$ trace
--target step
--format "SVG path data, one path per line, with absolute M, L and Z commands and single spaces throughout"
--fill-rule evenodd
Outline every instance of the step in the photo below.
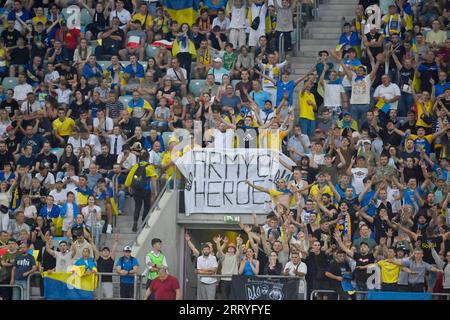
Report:
M 323 4 L 326 5 L 344 4 L 352 4 L 356 7 L 358 3 L 358 1 L 352 0 L 329 0 L 327 4 Z
M 341 19 L 343 15 L 337 16 L 335 15 L 319 15 L 317 21 L 330 22 L 337 22 L 337 21 L 341 22 Z M 353 14 L 351 17 L 352 17 L 350 20 L 350 15 L 349 16 L 345 15 L 344 16 L 347 18 L 346 21 L 351 21 L 353 18 Z
M 325 10 L 342 11 L 353 11 L 354 12 L 356 8 L 356 5 L 347 3 L 335 3 L 333 4 L 326 4 L 319 6 L 319 15 L 320 13 L 320 12 Z
M 336 29 L 330 29 L 329 32 L 321 33 L 317 33 L 313 32 L 309 34 L 308 35 L 304 40 L 311 39 L 313 40 L 318 39 L 316 40 L 323 39 L 328 40 L 333 39 L 339 40 L 341 34 L 340 30 Z
M 341 20 L 327 21 L 315 21 L 317 20 L 310 22 L 309 21 L 305 29 L 311 31 L 318 27 L 322 27 L 339 28 L 340 31 L 341 27 Z

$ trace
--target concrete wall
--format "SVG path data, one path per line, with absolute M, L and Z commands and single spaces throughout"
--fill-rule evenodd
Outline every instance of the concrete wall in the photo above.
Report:
M 176 192 L 173 191 L 165 193 L 160 200 L 159 209 L 154 211 L 148 221 L 147 225 L 139 235 L 137 241 L 133 246 L 132 251 L 132 255 L 140 261 L 139 272 L 142 273 L 145 271 L 145 257 L 147 253 L 151 251 L 151 238 L 158 238 L 162 240 L 162 251 L 166 257 L 169 268 L 169 273 L 177 276 L 180 281 L 180 286 L 182 286 L 181 268 L 180 259 L 181 256 L 179 248 L 180 240 L 180 234 L 183 238 L 183 233 L 177 222 L 177 209 Z

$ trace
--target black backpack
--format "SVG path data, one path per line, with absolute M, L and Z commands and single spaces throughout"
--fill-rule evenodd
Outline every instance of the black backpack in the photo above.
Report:
M 145 164 L 143 165 L 139 164 L 138 167 L 135 172 L 134 175 L 131 185 L 132 190 L 137 193 L 139 192 L 143 192 L 148 181 L 148 179 L 146 175 L 146 169 L 148 165 L 149 164 Z

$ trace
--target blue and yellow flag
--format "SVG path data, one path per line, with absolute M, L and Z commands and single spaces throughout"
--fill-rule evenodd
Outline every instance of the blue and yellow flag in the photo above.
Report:
M 48 300 L 92 300 L 94 297 L 94 291 L 96 290 L 98 282 L 98 275 L 93 273 L 88 275 L 84 275 L 84 267 L 80 266 L 72 266 L 74 272 L 55 272 L 51 273 L 45 272 L 43 273 L 44 287 L 44 297 Z
M 190 27 L 195 22 L 198 16 L 199 6 L 199 0 L 162 0 L 161 2 L 165 9 L 169 14 L 172 19 L 177 21 L 179 25 L 186 22 Z
M 390 104 L 385 102 L 381 97 L 376 104 L 376 106 L 377 108 L 385 113 L 388 113 L 390 110 L 391 106 Z

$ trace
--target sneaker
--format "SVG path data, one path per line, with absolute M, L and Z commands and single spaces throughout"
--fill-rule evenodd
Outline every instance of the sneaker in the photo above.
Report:
M 133 224 L 132 231 L 135 232 L 137 231 L 137 222 L 136 220 Z
M 112 225 L 108 224 L 106 232 L 107 234 L 111 234 L 112 232 Z

